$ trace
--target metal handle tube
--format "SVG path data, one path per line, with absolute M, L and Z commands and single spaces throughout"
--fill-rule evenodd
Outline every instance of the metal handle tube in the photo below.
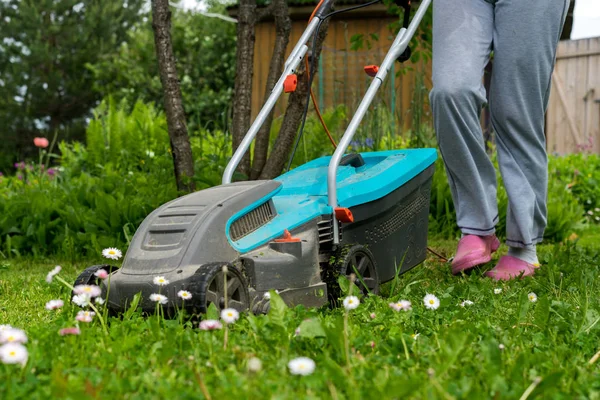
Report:
M 253 140 L 283 91 L 283 84 L 287 76 L 294 72 L 302 60 L 308 49 L 306 43 L 315 30 L 320 20 L 315 17 L 311 21 L 298 42 L 290 54 L 284 65 L 284 71 L 279 79 L 255 120 L 239 145 L 225 169 L 222 179 L 222 184 L 226 184 L 231 183 L 234 172 Z
M 374 78 L 341 140 L 338 145 L 330 161 L 327 178 L 328 198 L 329 205 L 334 209 L 338 206 L 337 201 L 337 170 L 340 162 L 357 129 L 383 81 L 392 65 L 399 56 L 404 52 L 428 8 L 432 0 L 423 0 L 408 28 L 402 28 L 395 39 L 381 65 L 378 72 Z M 338 226 L 334 211 L 333 216 L 333 228 L 334 244 L 339 244 L 339 233 Z

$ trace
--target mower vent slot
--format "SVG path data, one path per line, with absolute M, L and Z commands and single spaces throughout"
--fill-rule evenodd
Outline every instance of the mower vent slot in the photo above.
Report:
M 318 234 L 319 236 L 319 244 L 322 245 L 326 243 L 333 242 L 333 238 L 332 219 L 323 219 L 317 223 Z M 340 240 L 342 240 L 342 228 L 341 223 L 339 220 L 338 223 L 339 229 L 338 229 Z
M 268 202 L 263 204 L 241 217 L 231 224 L 230 231 L 231 240 L 236 241 L 256 230 L 275 217 L 275 212 L 273 204 L 270 199 Z
M 160 230 L 150 230 L 147 236 L 145 245 L 150 248 L 158 249 L 168 247 L 178 246 L 183 239 L 186 231 L 183 229 L 162 229 Z
M 407 224 L 426 207 L 429 205 L 429 197 L 422 192 L 420 195 L 407 205 L 398 207 L 394 214 L 378 226 L 366 230 L 366 239 L 369 244 L 374 244 L 388 237 Z

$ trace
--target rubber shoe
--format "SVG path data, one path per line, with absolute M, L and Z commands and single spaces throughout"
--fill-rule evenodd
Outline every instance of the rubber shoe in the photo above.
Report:
M 452 273 L 456 275 L 462 272 L 491 261 L 491 255 L 499 248 L 500 243 L 495 235 L 484 236 L 470 235 L 466 235 L 459 241 L 456 254 L 452 262 Z
M 539 268 L 539 264 L 537 265 L 532 264 L 515 257 L 506 255 L 501 257 L 497 265 L 491 270 L 486 272 L 485 276 L 498 280 L 509 280 L 520 277 L 532 276 L 537 268 Z

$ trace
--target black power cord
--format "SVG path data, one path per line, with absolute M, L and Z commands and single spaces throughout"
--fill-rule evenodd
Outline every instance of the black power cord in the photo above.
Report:
M 311 55 L 308 87 L 306 103 L 303 114 L 301 127 L 291 154 L 286 171 L 289 171 L 300 140 L 304 131 L 310 100 L 310 90 L 315 75 L 316 65 L 316 57 L 312 56 Z M 321 25 L 326 19 L 338 14 L 370 6 L 381 1 L 382 0 L 374 0 L 367 3 L 335 11 L 325 15 L 321 18 L 313 35 L 311 51 L 315 50 L 317 38 L 320 32 Z

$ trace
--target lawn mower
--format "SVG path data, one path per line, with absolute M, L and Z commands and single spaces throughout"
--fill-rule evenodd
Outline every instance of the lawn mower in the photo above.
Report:
M 313 45 L 322 22 L 339 11 L 331 11 L 331 1 L 324 0 L 319 4 L 305 31 L 287 59 L 281 77 L 224 171 L 221 185 L 192 193 L 166 203 L 147 216 L 134 235 L 120 268 L 104 265 L 90 266 L 76 280 L 75 284 L 97 284 L 101 286 L 109 308 L 117 312 L 124 311 L 136 294 L 141 293 L 140 307 L 146 311 L 153 311 L 156 306 L 150 295 L 158 292 L 167 297 L 166 309 L 190 309 L 194 313 L 205 313 L 212 302 L 219 311 L 225 307 L 256 313 L 268 312 L 270 300 L 266 294 L 275 289 L 288 306 L 322 307 L 340 297 L 339 276 L 354 276 L 356 287 L 364 294 L 378 294 L 380 284 L 391 280 L 422 262 L 426 258 L 430 191 L 437 153 L 435 149 L 410 149 L 345 154 L 365 113 L 394 62 L 408 59 L 410 50 L 408 44 L 432 0 L 423 0 L 410 23 L 408 19 L 409 1 L 398 2 L 405 7 L 404 23 L 380 66 L 366 66 L 365 71 L 373 80 L 332 156 L 322 157 L 290 170 L 273 180 L 231 182 L 234 171 L 281 94 L 293 90 L 296 70 L 308 52 L 307 42 L 313 34 Z M 102 267 L 110 272 L 110 279 L 98 281 L 94 273 Z M 170 283 L 159 288 L 152 281 L 160 275 Z M 181 290 L 187 290 L 193 297 L 185 301 L 176 294 Z

